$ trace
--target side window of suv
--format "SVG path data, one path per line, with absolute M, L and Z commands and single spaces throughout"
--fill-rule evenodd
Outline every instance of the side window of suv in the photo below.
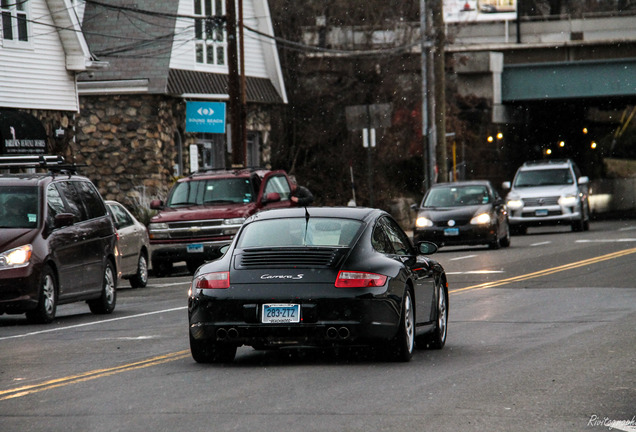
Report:
M 106 209 L 101 198 L 93 184 L 87 181 L 77 181 L 73 183 L 79 191 L 80 198 L 84 204 L 87 214 L 87 218 L 91 219 L 104 216 L 106 215 Z
M 70 210 L 74 214 L 75 218 L 75 222 L 87 220 L 87 217 L 82 200 L 78 190 L 73 186 L 72 182 L 68 181 L 64 181 L 56 183 L 63 196 L 65 197 Z
M 266 185 L 264 192 L 266 196 L 269 193 L 277 193 L 281 196 L 281 201 L 286 201 L 290 199 L 291 192 L 289 184 L 285 176 L 274 176 L 269 178 Z
M 67 212 L 66 210 L 63 199 L 54 184 L 49 184 L 46 191 L 46 198 L 48 210 L 47 222 L 52 226 L 56 215 Z

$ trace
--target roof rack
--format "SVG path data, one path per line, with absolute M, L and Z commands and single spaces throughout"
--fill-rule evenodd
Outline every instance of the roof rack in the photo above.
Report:
M 11 168 L 43 168 L 48 170 L 53 173 L 76 173 L 78 168 L 86 165 L 79 165 L 72 163 L 67 163 L 62 155 L 24 155 L 6 156 L 0 156 L 0 168 L 10 169 Z
M 541 165 L 550 164 L 561 164 L 572 163 L 571 159 L 546 159 L 542 160 L 538 160 L 528 161 L 523 164 L 525 166 Z

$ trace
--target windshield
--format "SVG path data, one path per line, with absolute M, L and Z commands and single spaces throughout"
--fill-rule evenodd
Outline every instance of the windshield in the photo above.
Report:
M 360 221 L 335 218 L 311 218 L 307 220 L 303 217 L 256 221 L 247 225 L 242 232 L 238 242 L 237 248 L 262 247 L 287 247 L 310 246 L 351 247 L 362 224 Z
M 39 220 L 38 207 L 38 191 L 36 186 L 10 186 L 8 187 L 0 187 L 0 228 L 33 228 L 37 226 Z
M 424 199 L 423 207 L 454 207 L 486 204 L 490 202 L 490 198 L 486 187 L 478 185 L 473 186 L 445 187 L 432 188 Z
M 247 178 L 220 178 L 218 179 L 194 180 L 185 182 L 177 183 L 171 195 L 167 204 L 170 207 L 175 207 L 193 205 L 199 205 L 229 203 L 238 203 L 242 204 L 252 202 L 255 198 L 250 180 Z
M 518 172 L 514 182 L 514 187 L 531 187 L 555 185 L 570 185 L 574 183 L 570 170 L 566 168 L 562 168 L 560 169 L 525 170 Z

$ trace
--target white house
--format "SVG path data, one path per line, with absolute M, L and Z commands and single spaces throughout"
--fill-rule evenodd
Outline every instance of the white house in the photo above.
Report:
M 188 102 L 225 104 L 229 99 L 227 14 L 225 0 L 138 0 L 132 4 L 129 0 L 85 0 L 85 7 L 79 12 L 83 30 L 91 52 L 100 60 L 108 63 L 110 67 L 78 75 L 78 84 L 81 106 L 75 155 L 100 177 L 99 187 L 105 196 L 120 199 L 136 195 L 140 189 L 151 195 L 161 194 L 175 177 L 203 168 L 229 168 L 231 150 L 226 121 L 221 131 L 193 130 L 188 128 Z M 254 166 L 268 164 L 268 146 L 269 116 L 272 107 L 287 102 L 267 0 L 236 0 L 237 12 L 242 6 L 243 28 L 244 76 L 247 113 L 247 165 Z
M 73 122 L 79 106 L 76 78 L 78 73 L 98 68 L 105 64 L 94 61 L 82 32 L 71 0 L 30 0 L 26 1 L 2 1 L 0 7 L 0 114 L 0 154 L 17 154 L 54 152 L 63 148 L 73 139 Z

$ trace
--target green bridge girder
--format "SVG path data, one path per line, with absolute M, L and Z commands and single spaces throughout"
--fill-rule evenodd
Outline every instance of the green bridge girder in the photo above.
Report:
M 636 96 L 636 58 L 596 61 L 586 61 L 505 65 L 502 75 L 502 102 L 508 102 L 559 99 L 612 97 L 621 96 Z

